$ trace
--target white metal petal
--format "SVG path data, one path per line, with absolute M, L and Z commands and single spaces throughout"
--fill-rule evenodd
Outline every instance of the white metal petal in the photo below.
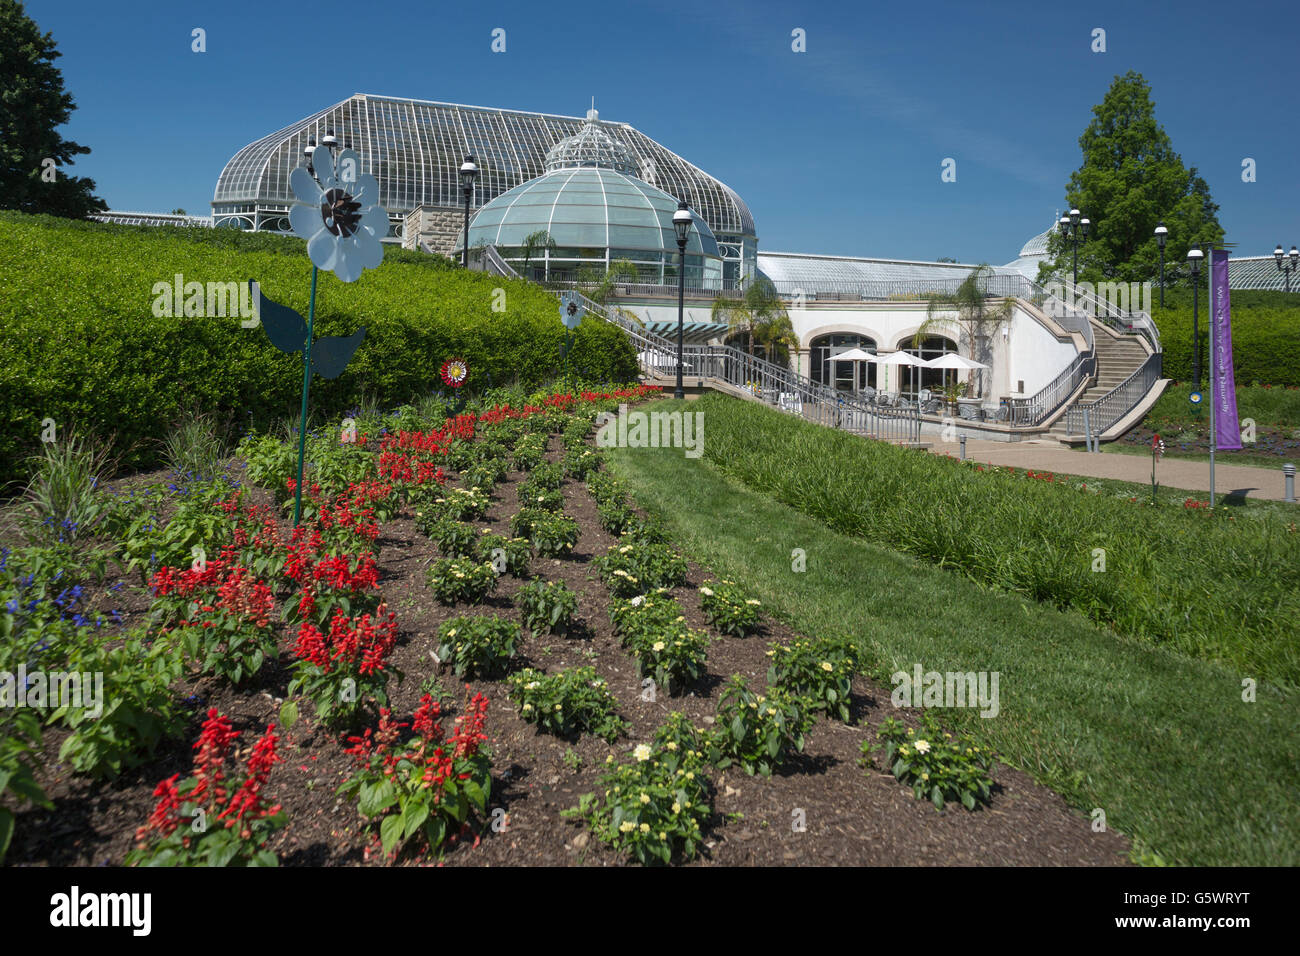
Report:
M 334 270 L 338 256 L 338 239 L 326 229 L 322 228 L 308 243 L 308 250 L 309 258 L 316 267 L 328 271 Z
M 380 206 L 372 205 L 364 210 L 359 225 L 369 230 L 378 239 L 386 238 L 389 225 L 389 218 L 387 212 Z
M 290 177 L 290 184 L 296 198 L 301 202 L 311 205 L 319 204 L 322 193 L 319 185 L 306 168 L 300 166 L 293 170 Z
M 377 237 L 367 231 L 363 230 L 358 232 L 355 236 L 359 250 L 362 268 L 374 269 L 379 267 L 382 263 L 384 254 L 382 244 Z
M 312 163 L 316 177 L 323 190 L 327 191 L 336 185 L 335 178 L 333 157 L 329 148 L 323 145 L 318 145 L 312 153 Z
M 289 216 L 293 232 L 302 239 L 310 241 L 319 232 L 325 228 L 318 205 L 295 205 L 290 208 Z
M 380 200 L 378 183 L 374 176 L 368 173 L 362 173 L 358 178 L 354 189 L 349 190 L 355 199 L 365 205 L 377 205 Z
M 361 255 L 354 236 L 337 243 L 338 255 L 332 269 L 337 278 L 344 282 L 352 282 L 359 278 L 363 269 Z

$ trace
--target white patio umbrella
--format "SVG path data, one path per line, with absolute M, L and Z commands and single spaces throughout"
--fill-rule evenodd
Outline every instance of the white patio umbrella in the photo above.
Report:
M 991 366 L 963 357 L 955 353 L 946 353 L 938 358 L 930 360 L 926 363 L 928 367 L 946 369 L 961 369 L 965 370 L 976 369 L 986 369 Z
M 874 361 L 880 365 L 922 367 L 930 367 L 930 362 L 903 350 L 899 350 L 887 354 L 875 357 Z
M 843 361 L 858 362 L 863 361 L 872 362 L 876 360 L 876 356 L 860 348 L 853 348 L 846 351 L 834 354 L 828 356 L 829 361 Z M 855 368 L 854 381 L 855 388 L 856 390 L 857 376 Z

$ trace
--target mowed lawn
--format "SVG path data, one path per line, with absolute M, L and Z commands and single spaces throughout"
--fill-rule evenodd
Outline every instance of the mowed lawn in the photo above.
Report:
M 999 671 L 1000 713 L 984 720 L 972 709 L 948 709 L 940 714 L 952 728 L 969 730 L 1011 764 L 1056 790 L 1083 813 L 1104 810 L 1106 825 L 1133 837 L 1139 862 L 1196 865 L 1295 865 L 1300 863 L 1300 704 L 1269 684 L 1260 684 L 1254 703 L 1244 702 L 1241 676 L 1220 666 L 1119 636 L 1073 611 L 1059 611 L 868 542 L 833 532 L 823 524 L 722 474 L 704 458 L 687 458 L 681 449 L 611 448 L 610 468 L 627 482 L 639 505 L 663 518 L 678 545 L 713 571 L 743 583 L 773 615 L 812 638 L 849 633 L 863 651 L 864 669 L 886 687 L 875 706 L 889 707 L 890 674 L 898 670 Z M 793 571 L 795 548 L 806 554 L 806 571 Z

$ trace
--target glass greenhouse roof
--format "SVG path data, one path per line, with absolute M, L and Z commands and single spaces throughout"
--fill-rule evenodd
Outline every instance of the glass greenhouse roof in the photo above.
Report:
M 759 251 L 757 257 L 759 270 L 772 280 L 778 291 L 787 294 L 798 288 L 809 294 L 820 292 L 848 292 L 885 283 L 925 282 L 965 279 L 977 265 L 799 254 Z M 1014 270 L 1003 267 L 991 267 L 994 274 L 1013 274 Z
M 1251 257 L 1229 258 L 1229 289 L 1285 291 L 1286 286 L 1286 277 L 1282 271 L 1278 269 L 1274 255 Z M 1300 292 L 1300 273 L 1293 271 L 1290 276 L 1290 289 L 1295 292 Z M 1288 258 L 1284 264 L 1290 264 Z
M 503 193 L 476 213 L 470 221 L 470 246 L 480 241 L 502 247 L 521 247 L 529 234 L 545 229 L 560 249 L 607 248 L 611 259 L 644 257 L 629 254 L 639 251 L 678 253 L 672 218 L 677 209 L 677 200 L 657 188 L 611 168 L 582 167 L 555 170 Z M 720 259 L 716 238 L 707 223 L 692 210 L 694 225 L 688 236 L 687 252 Z
M 402 217 L 420 205 L 458 206 L 464 201 L 457 172 L 465 154 L 473 154 L 480 169 L 472 205 L 477 208 L 545 172 L 546 154 L 562 140 L 582 132 L 584 118 L 358 94 L 241 148 L 220 173 L 213 200 L 214 213 L 243 212 L 250 206 L 283 209 L 294 202 L 288 180 L 293 169 L 302 164 L 303 148 L 310 137 L 319 142 L 328 128 L 360 154 L 363 168 L 379 180 L 382 206 L 394 217 Z M 626 152 L 626 160 L 637 177 L 683 199 L 719 234 L 756 237 L 753 218 L 746 204 L 732 189 L 627 124 L 602 122 L 598 130 Z

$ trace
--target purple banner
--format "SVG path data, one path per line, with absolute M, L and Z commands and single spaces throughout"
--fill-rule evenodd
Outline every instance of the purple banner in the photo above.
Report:
M 1235 380 L 1232 347 L 1228 265 L 1229 253 L 1225 250 L 1213 250 L 1211 254 L 1211 302 L 1214 342 L 1213 353 L 1210 357 L 1211 374 L 1211 399 L 1216 417 L 1216 448 L 1222 450 L 1238 450 L 1242 448 L 1235 390 Z

